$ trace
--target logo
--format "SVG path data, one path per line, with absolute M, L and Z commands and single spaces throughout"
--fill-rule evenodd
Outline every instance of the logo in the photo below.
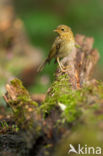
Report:
M 79 143 L 77 149 L 75 149 L 75 147 L 71 144 L 70 143 L 69 148 L 68 154 L 72 153 L 79 154 L 91 154 L 89 155 L 94 154 L 100 155 L 101 153 L 102 155 L 102 151 L 101 147 L 91 147 L 93 146 L 89 147 L 87 145 L 81 146 Z

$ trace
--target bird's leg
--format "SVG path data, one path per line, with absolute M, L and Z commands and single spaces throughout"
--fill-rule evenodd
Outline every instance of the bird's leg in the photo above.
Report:
M 64 72 L 68 71 L 68 68 L 72 67 L 70 65 L 66 66 L 65 66 L 61 63 L 60 62 L 59 57 L 57 57 L 57 61 L 62 72 Z
M 72 67 L 69 65 L 68 65 L 66 66 L 62 66 L 64 70 L 66 70 L 67 72 L 68 68 Z
M 61 69 L 62 69 L 62 65 L 60 64 L 59 57 L 57 57 L 57 61 L 60 68 Z
M 63 64 L 60 63 L 59 57 L 57 57 L 57 61 L 60 68 L 62 72 L 66 72 L 68 70 L 65 70 L 65 66 L 64 68 Z

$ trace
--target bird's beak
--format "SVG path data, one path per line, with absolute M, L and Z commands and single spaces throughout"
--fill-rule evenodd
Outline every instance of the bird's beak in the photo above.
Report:
M 59 32 L 56 30 L 56 29 L 52 31 L 54 32 Z

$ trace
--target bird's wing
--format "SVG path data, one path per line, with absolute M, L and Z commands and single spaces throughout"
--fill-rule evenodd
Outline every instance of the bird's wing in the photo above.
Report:
M 60 48 L 61 40 L 60 41 L 59 37 L 57 37 L 53 44 L 48 56 L 49 61 L 50 60 L 57 55 L 58 52 Z

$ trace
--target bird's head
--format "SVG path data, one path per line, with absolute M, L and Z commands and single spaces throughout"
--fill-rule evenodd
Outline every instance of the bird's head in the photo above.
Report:
M 64 34 L 69 33 L 71 32 L 71 28 L 65 25 L 60 25 L 53 31 L 59 34 L 60 35 Z

